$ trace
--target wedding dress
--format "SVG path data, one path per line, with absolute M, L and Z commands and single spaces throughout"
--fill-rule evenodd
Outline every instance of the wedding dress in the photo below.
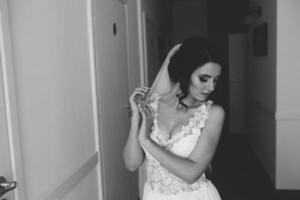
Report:
M 168 71 L 168 66 L 170 59 L 180 48 L 181 44 L 178 44 L 171 49 L 164 62 L 150 89 L 149 105 L 154 110 L 153 125 L 150 135 L 151 139 L 167 151 L 181 157 L 188 157 L 195 147 L 200 136 L 206 120 L 208 117 L 207 105 L 204 103 L 195 109 L 193 109 L 193 117 L 190 118 L 187 125 L 182 126 L 181 130 L 170 138 L 164 138 L 157 124 L 158 108 L 159 101 L 162 96 L 170 91 L 172 86 Z M 144 186 L 143 199 L 141 200 L 219 200 L 221 199 L 217 190 L 210 180 L 207 179 L 203 173 L 200 178 L 192 184 L 189 184 L 170 172 L 164 167 L 144 148 L 143 148 L 146 155 L 146 168 L 147 180 Z
M 146 168 L 147 180 L 144 187 L 143 200 L 219 200 L 221 199 L 217 190 L 210 180 L 207 179 L 204 174 L 196 181 L 192 184 L 189 184 L 184 181 L 170 172 L 165 168 L 145 149 L 144 149 L 146 156 Z M 189 119 L 189 124 L 182 126 L 181 130 L 168 139 L 163 137 L 157 123 L 158 111 L 158 106 L 160 95 L 154 92 L 151 96 L 151 101 L 150 105 L 154 112 L 154 115 L 152 131 L 150 135 L 151 139 L 166 150 L 180 157 L 187 157 L 193 150 L 196 145 L 200 135 L 201 135 L 201 130 L 204 126 L 208 116 L 207 107 L 204 103 L 197 108 L 193 113 L 194 116 Z

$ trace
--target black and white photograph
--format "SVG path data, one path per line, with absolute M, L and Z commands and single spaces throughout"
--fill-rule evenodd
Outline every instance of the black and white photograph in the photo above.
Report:
M 297 85 L 300 78 L 300 0 L 74 0 L 0 0 L 0 200 L 300 200 L 300 90 Z

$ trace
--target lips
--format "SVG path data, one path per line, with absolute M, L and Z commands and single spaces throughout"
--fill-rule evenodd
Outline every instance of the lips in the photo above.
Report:
M 209 96 L 211 94 L 209 93 L 200 93 L 205 96 Z

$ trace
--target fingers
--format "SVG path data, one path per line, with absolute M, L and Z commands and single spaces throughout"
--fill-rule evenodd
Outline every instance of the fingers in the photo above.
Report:
M 147 109 L 145 104 L 138 104 L 139 110 L 140 111 L 142 115 L 147 116 L 149 116 L 149 113 Z
M 150 88 L 143 86 L 144 87 L 139 87 L 134 90 L 143 90 L 148 91 Z
M 146 87 L 139 87 L 135 89 L 135 92 L 139 91 L 137 92 L 143 92 L 144 93 L 148 92 L 150 88 Z
M 149 91 L 149 88 L 145 87 L 138 87 L 140 88 L 136 88 L 130 97 L 129 100 L 131 104 L 131 106 L 136 106 L 136 105 L 141 103 L 145 101 Z
M 154 113 L 151 107 L 147 104 L 145 106 L 145 110 L 147 114 L 147 116 L 149 119 L 153 119 Z
M 139 87 L 135 89 L 131 96 L 131 99 L 136 96 L 138 95 L 142 95 L 140 96 L 145 97 L 149 90 L 149 88 L 145 87 Z
M 134 92 L 135 93 L 137 93 L 143 95 L 143 97 L 148 93 L 149 89 L 150 88 L 144 87 L 138 87 L 140 88 L 136 88 Z
M 146 119 L 147 121 L 148 118 L 146 114 L 146 113 L 145 109 L 144 109 L 142 104 L 138 104 L 138 108 L 140 113 L 141 113 L 142 119 L 145 120 Z
M 147 108 L 149 108 L 147 110 L 149 111 L 149 115 L 152 120 L 154 117 L 154 110 L 150 107 L 151 106 L 147 104 Z
M 154 115 L 154 111 L 153 110 L 149 105 L 145 104 L 139 104 L 138 106 L 140 113 L 141 111 L 142 116 L 150 120 L 152 120 Z

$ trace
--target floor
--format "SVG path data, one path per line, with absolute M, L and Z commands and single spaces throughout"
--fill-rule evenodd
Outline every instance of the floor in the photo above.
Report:
M 252 154 L 249 147 L 248 140 L 244 137 L 226 137 L 226 139 L 222 138 L 222 141 L 219 146 L 213 162 L 213 172 L 210 176 L 210 178 L 216 186 L 220 193 L 222 200 L 300 200 L 300 191 L 292 191 L 294 192 L 285 191 L 275 192 L 272 183 L 265 172 Z

